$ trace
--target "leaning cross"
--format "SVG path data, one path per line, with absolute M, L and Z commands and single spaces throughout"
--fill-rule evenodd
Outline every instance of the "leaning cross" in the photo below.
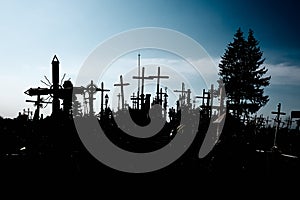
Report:
M 123 83 L 123 78 L 121 74 L 120 76 L 120 83 L 114 84 L 114 86 L 120 86 L 121 90 L 121 101 L 122 105 L 121 103 L 122 107 L 122 111 L 124 108 L 124 102 L 125 104 L 124 99 L 124 86 L 127 86 L 131 84 L 127 83 Z
M 275 120 L 277 120 L 277 125 L 276 127 L 274 141 L 273 146 L 276 147 L 277 145 L 277 140 L 276 142 L 277 137 L 277 133 L 278 133 L 281 120 L 280 119 L 280 115 L 286 115 L 286 113 L 281 112 L 281 103 L 279 103 L 277 107 L 278 107 L 277 112 L 275 111 L 270 112 L 273 114 L 276 114 L 277 115 Z

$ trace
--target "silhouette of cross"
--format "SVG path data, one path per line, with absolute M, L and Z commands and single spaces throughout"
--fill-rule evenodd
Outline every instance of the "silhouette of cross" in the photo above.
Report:
M 114 86 L 120 86 L 121 88 L 121 95 L 122 101 L 121 99 L 122 105 L 122 111 L 124 108 L 124 86 L 127 86 L 131 84 L 127 83 L 123 83 L 123 78 L 121 74 L 120 77 L 120 83 L 114 84 Z
M 276 119 L 274 119 L 278 122 L 277 123 L 275 134 L 274 140 L 273 147 L 276 147 L 277 145 L 277 140 L 276 142 L 277 138 L 277 134 L 279 130 L 280 122 L 281 124 L 280 115 L 286 115 L 286 113 L 282 112 L 281 111 L 281 103 L 279 103 L 277 107 L 278 107 L 277 110 L 277 112 L 275 111 L 270 112 L 273 114 L 276 114 Z
M 104 89 L 104 84 L 105 83 L 101 82 L 101 88 L 97 88 L 96 91 L 101 91 L 101 107 L 100 116 L 102 117 L 103 116 L 103 112 L 104 110 L 103 111 L 104 96 L 104 92 L 107 92 L 111 90 L 107 89 Z
M 141 100 L 141 104 L 143 107 L 144 103 L 144 80 L 151 80 L 154 78 L 146 77 L 145 76 L 145 67 L 142 67 L 142 76 L 134 76 L 131 78 L 135 79 L 142 80 L 141 91 L 141 99 L 138 99 L 137 107 L 138 106 L 139 108 L 139 100 Z
M 157 97 L 157 101 L 161 106 L 162 102 L 162 98 L 159 97 L 160 93 L 159 89 L 160 79 L 169 79 L 169 76 L 161 76 L 160 73 L 160 67 L 158 67 L 158 72 L 156 76 L 150 76 L 148 77 L 153 79 L 156 78 L 157 80 L 157 93 L 156 91 Z

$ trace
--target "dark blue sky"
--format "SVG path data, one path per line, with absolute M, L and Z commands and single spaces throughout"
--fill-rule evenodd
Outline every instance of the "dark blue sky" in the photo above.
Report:
M 181 32 L 191 37 L 204 47 L 216 62 L 224 52 L 227 44 L 231 41 L 236 30 L 240 27 L 247 34 L 249 28 L 253 29 L 256 38 L 260 41 L 260 45 L 266 59 L 266 65 L 272 78 L 271 85 L 266 91 L 270 96 L 270 102 L 263 111 L 267 114 L 275 107 L 278 102 L 282 102 L 284 108 L 288 113 L 292 109 L 300 109 L 298 102 L 300 98 L 300 54 L 300 30 L 299 15 L 300 5 L 298 1 L 287 0 L 283 1 L 273 0 L 241 0 L 203 0 L 180 0 L 102 0 L 72 1 L 64 0 L 42 1 L 32 0 L 28 1 L 14 0 L 0 1 L 0 78 L 1 82 L 0 86 L 1 94 L 0 115 L 14 117 L 22 109 L 31 106 L 25 103 L 26 96 L 22 93 L 30 87 L 41 85 L 40 80 L 45 75 L 50 75 L 50 61 L 54 54 L 58 55 L 62 64 L 62 73 L 66 73 L 74 80 L 79 69 L 84 60 L 97 45 L 113 35 L 133 28 L 148 27 L 160 27 L 173 29 Z

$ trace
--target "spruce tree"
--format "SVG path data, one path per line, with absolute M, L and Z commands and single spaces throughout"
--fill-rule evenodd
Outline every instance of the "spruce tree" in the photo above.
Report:
M 234 36 L 233 41 L 229 43 L 219 65 L 220 70 L 219 74 L 224 82 L 228 101 L 228 109 L 232 110 L 235 115 L 239 117 L 243 114 L 255 113 L 269 101 L 268 96 L 264 96 L 264 87 L 268 86 L 271 77 L 263 77 L 268 70 L 262 66 L 265 60 L 259 46 L 259 42 L 255 38 L 251 29 L 249 31 L 247 41 L 244 37 L 243 33 L 240 28 L 239 28 Z

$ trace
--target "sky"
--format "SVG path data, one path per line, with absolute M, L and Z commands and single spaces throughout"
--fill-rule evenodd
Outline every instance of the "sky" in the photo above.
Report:
M 265 93 L 271 97 L 269 103 L 258 112 L 269 116 L 271 111 L 275 110 L 278 103 L 282 103 L 282 110 L 289 114 L 293 110 L 300 110 L 299 100 L 300 96 L 300 42 L 298 38 L 300 34 L 299 18 L 300 2 L 289 0 L 282 1 L 274 0 L 245 0 L 241 1 L 235 0 L 184 0 L 85 0 L 54 0 L 50 1 L 42 0 L 37 1 L 31 0 L 26 1 L 0 0 L 0 100 L 0 117 L 15 117 L 25 108 L 34 109 L 33 105 L 25 102 L 26 99 L 35 99 L 25 95 L 24 91 L 32 87 L 46 87 L 39 80 L 44 80 L 44 74 L 51 80 L 51 61 L 54 55 L 58 55 L 61 65 L 61 77 L 66 72 L 66 77 L 74 81 L 82 65 L 91 52 L 102 42 L 121 32 L 144 27 L 158 27 L 171 29 L 182 33 L 190 37 L 201 45 L 205 49 L 217 66 L 228 44 L 232 39 L 235 32 L 240 26 L 246 36 L 249 29 L 254 30 L 254 35 L 260 42 L 260 46 L 265 58 L 265 66 L 272 77 L 270 86 L 265 89 Z M 153 57 L 152 53 L 142 52 L 142 63 L 163 61 Z M 124 59 L 131 59 L 126 63 L 130 70 L 136 61 L 135 55 Z M 174 87 L 174 90 L 180 88 L 180 83 Z M 113 81 L 118 81 L 118 73 Z M 49 106 L 42 111 L 47 113 Z

